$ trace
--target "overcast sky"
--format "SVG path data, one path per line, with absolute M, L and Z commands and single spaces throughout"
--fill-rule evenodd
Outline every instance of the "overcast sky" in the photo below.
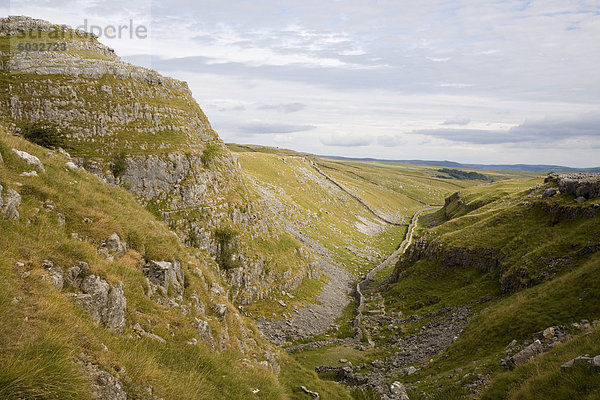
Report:
M 484 163 L 540 163 L 587 167 L 600 165 L 600 1 L 543 0 L 539 1 L 328 1 L 322 0 L 266 1 L 194 0 L 123 2 L 119 0 L 91 1 L 36 0 L 4 2 L 3 15 L 27 15 L 73 26 L 95 24 L 102 27 L 132 22 L 148 28 L 149 38 L 100 39 L 127 61 L 156 69 L 163 74 L 187 81 L 195 97 L 224 141 L 272 145 L 320 154 L 399 159 L 429 159 Z

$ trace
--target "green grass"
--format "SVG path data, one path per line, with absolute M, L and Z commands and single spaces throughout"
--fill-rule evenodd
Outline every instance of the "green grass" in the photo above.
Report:
M 384 290 L 386 310 L 421 315 L 446 307 L 456 307 L 492 295 L 493 301 L 474 306 L 471 320 L 457 341 L 414 375 L 401 379 L 418 387 L 410 393 L 411 398 L 459 399 L 468 394 L 456 380 L 448 378 L 458 367 L 474 375 L 490 371 L 493 382 L 484 399 L 597 398 L 598 386 L 584 383 L 594 379 L 596 372 L 576 369 L 566 373 L 558 373 L 559 365 L 585 352 L 594 355 L 598 352 L 597 332 L 568 341 L 535 361 L 510 372 L 503 372 L 498 360 L 505 357 L 504 349 L 514 338 L 521 343 L 534 333 L 553 325 L 569 325 L 582 319 L 600 319 L 600 303 L 596 294 L 600 292 L 600 254 L 580 255 L 579 250 L 598 241 L 598 216 L 589 217 L 553 219 L 546 211 L 547 207 L 590 207 L 574 205 L 572 198 L 562 195 L 542 202 L 540 192 L 531 194 L 527 188 L 536 185 L 537 180 L 507 181 L 471 188 L 460 192 L 444 209 L 424 217 L 414 235 L 439 244 L 439 255 L 417 260 L 407 258 L 396 266 L 402 272 L 401 279 L 387 288 L 374 286 L 369 291 Z M 490 271 L 473 266 L 459 267 L 443 267 L 446 257 L 455 257 L 455 249 L 468 252 L 483 249 L 492 256 L 503 257 L 502 269 Z M 522 285 L 503 293 L 500 284 L 517 268 L 523 275 Z M 403 326 L 404 332 L 415 333 L 427 320 Z M 567 256 L 569 262 L 552 266 L 551 260 Z
M 320 279 L 304 278 L 299 286 L 294 291 L 285 292 L 295 296 L 292 298 L 279 292 L 274 292 L 267 298 L 255 301 L 244 307 L 245 311 L 255 318 L 259 316 L 263 316 L 269 320 L 282 318 L 284 314 L 292 313 L 291 306 L 296 306 L 300 307 L 317 303 L 317 298 L 320 293 L 323 286 L 328 279 L 324 276 Z M 286 305 L 285 309 L 278 301 L 283 301 Z
M 304 351 L 300 353 L 293 354 L 293 357 L 305 367 L 308 369 L 313 370 L 318 366 L 324 365 L 335 366 L 342 366 L 345 365 L 338 360 L 345 359 L 349 361 L 354 365 L 364 363 L 368 363 L 380 356 L 383 353 L 379 350 L 361 351 L 346 345 L 336 345 L 332 346 L 322 347 L 317 349 Z
M 583 354 L 600 355 L 600 331 L 597 327 L 591 333 L 555 347 L 549 352 L 541 356 L 534 361 L 518 367 L 513 371 L 508 371 L 498 374 L 489 387 L 482 395 L 482 400 L 489 400 L 502 398 L 523 400 L 527 399 L 550 398 L 559 400 L 580 399 L 600 399 L 600 368 L 591 368 L 584 366 L 576 366 L 566 371 L 561 371 L 560 365 Z
M 326 180 L 313 169 L 307 160 L 318 162 L 319 168 L 364 202 L 379 215 L 391 220 L 408 223 L 415 212 L 424 206 L 415 198 L 431 203 L 439 202 L 457 188 L 444 180 L 434 179 L 424 171 L 414 172 L 413 166 L 399 167 L 401 171 L 376 163 L 350 163 L 327 160 L 287 150 L 245 145 L 232 145 L 228 147 L 238 153 L 243 170 L 284 205 L 284 216 L 299 226 L 301 230 L 330 251 L 336 261 L 358 277 L 382 261 L 398 247 L 407 228 L 388 225 L 375 217 L 362 205 Z
M 297 393 L 300 383 L 316 388 L 334 399 L 350 398 L 343 387 L 323 383 L 316 375 L 285 355 L 281 355 L 283 369 L 279 378 L 260 366 L 246 366 L 242 359 L 261 358 L 264 350 L 269 348 L 251 321 L 241 320 L 249 337 L 253 339 L 247 354 L 242 354 L 236 341 L 243 336 L 231 312 L 227 320 L 229 350 L 216 353 L 203 344 L 193 347 L 185 343 L 192 337 L 199 337 L 191 316 L 154 302 L 146 295 L 146 280 L 140 268 L 143 259 L 181 260 L 186 278 L 185 305 L 191 302 L 190 295 L 196 292 L 207 307 L 207 320 L 216 339 L 223 328 L 210 309 L 212 302 L 226 299 L 211 300 L 206 288 L 218 281 L 215 262 L 203 251 L 183 247 L 167 226 L 138 204 L 134 196 L 122 189 L 109 186 L 83 170 L 71 171 L 64 167 L 66 159 L 62 156 L 0 131 L 0 151 L 5 162 L 0 165 L 0 184 L 19 191 L 23 201 L 18 222 L 0 218 L 0 344 L 0 398 L 60 399 L 85 399 L 90 397 L 90 387 L 76 361 L 82 354 L 115 376 L 122 367 L 127 373 L 122 382 L 132 398 L 144 396 L 146 384 L 151 383 L 157 395 L 166 399 L 194 399 L 303 398 Z M 127 303 L 127 327 L 123 336 L 92 324 L 90 316 L 50 284 L 40 263 L 45 258 L 66 269 L 80 261 L 88 262 L 93 273 L 112 283 L 123 282 Z M 109 262 L 98 255 L 96 249 L 113 231 L 130 243 L 129 250 L 122 258 Z M 9 148 L 18 148 L 40 157 L 47 171 L 37 177 L 20 177 L 19 173 L 31 169 L 10 152 Z M 150 340 L 130 338 L 134 323 L 139 323 L 147 330 L 167 339 L 164 345 Z M 309 279 L 300 292 L 315 292 L 319 289 Z M 50 201 L 54 208 L 48 211 L 42 209 L 42 203 Z M 66 223 L 62 227 L 58 221 L 58 213 L 65 215 Z M 203 274 L 202 279 L 191 272 L 199 267 Z M 74 232 L 85 240 L 75 240 L 70 235 Z M 282 237 L 284 248 L 293 248 Z M 15 267 L 17 261 L 25 263 L 25 267 Z M 83 222 L 85 217 L 91 219 L 92 223 Z M 29 278 L 21 277 L 28 270 Z

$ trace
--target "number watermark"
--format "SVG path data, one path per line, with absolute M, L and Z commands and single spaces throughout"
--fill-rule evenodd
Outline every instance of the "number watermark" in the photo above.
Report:
M 16 47 L 17 50 L 21 52 L 50 52 L 67 51 L 67 44 L 64 42 L 61 43 L 57 42 L 19 42 Z

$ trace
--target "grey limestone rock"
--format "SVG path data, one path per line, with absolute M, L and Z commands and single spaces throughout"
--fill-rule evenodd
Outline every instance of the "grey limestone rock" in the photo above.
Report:
M 512 367 L 517 366 L 525 363 L 532 359 L 538 355 L 544 352 L 544 348 L 540 340 L 535 340 L 534 342 L 516 354 L 511 358 L 512 362 Z
M 547 188 L 542 195 L 542 199 L 549 198 L 554 196 L 558 193 L 557 189 L 553 188 Z
M 127 302 L 123 292 L 123 286 L 122 282 L 117 286 L 111 286 L 106 281 L 95 275 L 88 275 L 83 279 L 79 288 L 83 292 L 80 294 L 71 294 L 74 301 L 85 309 L 90 315 L 94 322 L 116 332 L 123 332 L 125 325 L 125 314 Z M 74 278 L 75 282 L 78 277 Z
M 397 381 L 396 381 L 391 385 L 390 390 L 391 392 L 394 397 L 392 398 L 399 400 L 410 400 L 408 395 L 406 389 L 403 384 Z
M 6 218 L 10 220 L 15 220 L 19 219 L 20 215 L 18 209 L 22 202 L 21 196 L 17 192 L 12 189 L 8 189 L 3 193 L 3 188 L 0 184 L 0 212 L 5 215 Z
M 48 260 L 44 260 L 42 263 L 42 267 L 47 271 L 50 279 L 52 283 L 58 290 L 62 290 L 64 285 L 64 281 L 63 272 L 62 268 L 55 266 L 52 262 Z
M 215 343 L 210 325 L 206 321 L 196 318 L 195 321 L 196 325 L 197 325 L 200 338 L 203 342 L 209 345 L 211 349 L 215 350 Z
M 124 389 L 120 379 L 114 376 L 102 369 L 97 365 L 89 362 L 82 362 L 84 371 L 91 384 L 93 397 L 97 400 L 127 400 L 128 396 Z
M 224 320 L 228 309 L 226 304 L 215 304 L 212 308 L 212 309 L 219 318 L 219 319 Z
M 560 192 L 574 195 L 578 198 L 581 197 L 585 199 L 600 197 L 600 173 L 552 173 L 546 177 L 545 182 L 552 182 L 558 184 L 558 188 Z
M 301 386 L 302 391 L 303 391 L 313 398 L 315 399 L 319 399 L 320 397 L 319 393 L 314 391 L 309 390 L 309 389 L 304 386 Z
M 168 296 L 170 287 L 176 298 L 181 299 L 184 292 L 184 275 L 179 262 L 178 261 L 170 262 L 149 260 L 143 268 L 143 272 L 147 276 L 151 283 L 155 285 L 161 289 L 163 295 Z
M 35 168 L 36 168 L 42 172 L 45 172 L 45 169 L 39 158 L 30 154 L 26 152 L 14 149 L 12 149 L 13 153 L 14 153 L 20 158 L 26 162 L 29 165 Z

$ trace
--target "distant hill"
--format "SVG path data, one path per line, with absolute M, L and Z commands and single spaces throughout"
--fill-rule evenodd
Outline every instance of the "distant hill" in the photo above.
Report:
M 319 156 L 322 157 L 332 159 L 349 160 L 387 162 L 394 163 L 402 163 L 422 165 L 446 167 L 482 169 L 495 170 L 518 171 L 543 172 L 600 172 L 600 167 L 584 168 L 575 168 L 555 165 L 525 164 L 464 164 L 446 160 L 442 161 L 430 160 L 397 160 L 366 158 L 358 158 L 335 156 Z

